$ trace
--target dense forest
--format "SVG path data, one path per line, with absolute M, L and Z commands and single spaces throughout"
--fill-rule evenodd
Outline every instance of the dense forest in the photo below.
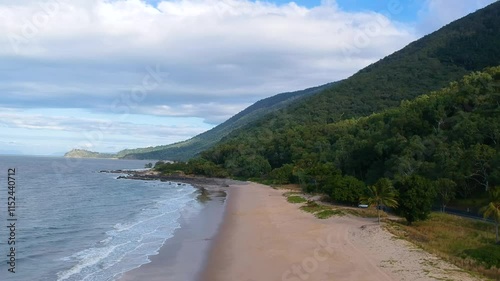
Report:
M 156 159 L 179 160 L 185 161 L 193 157 L 203 151 L 210 148 L 232 132 L 249 124 L 257 120 L 261 117 L 276 111 L 302 99 L 318 93 L 326 89 L 334 87 L 335 83 L 328 84 L 299 91 L 283 93 L 258 101 L 221 124 L 188 140 L 169 145 L 149 148 L 141 151 L 135 150 L 123 150 L 119 158 L 132 159 Z
M 186 164 L 161 165 L 157 168 L 164 171 L 179 170 L 210 176 L 229 176 L 243 178 L 253 178 L 279 184 L 298 183 L 308 192 L 317 192 L 329 195 L 332 200 L 339 202 L 357 204 L 367 185 L 372 185 L 381 179 L 390 179 L 398 190 L 402 201 L 415 202 L 426 200 L 429 207 L 437 198 L 444 206 L 455 197 L 467 198 L 473 194 L 483 194 L 500 184 L 500 102 L 500 67 L 494 67 L 481 72 L 475 72 L 439 91 L 420 96 L 414 100 L 401 102 L 400 106 L 364 117 L 349 119 L 327 125 L 305 126 L 296 126 L 276 135 L 268 128 L 262 128 L 259 134 L 253 136 L 243 135 L 231 139 L 203 153 L 199 158 L 193 159 Z
M 360 71 L 346 80 L 299 92 L 282 94 L 259 102 L 229 120 L 217 128 L 201 135 L 208 137 L 208 141 L 194 138 L 183 143 L 171 145 L 167 155 L 153 149 L 134 155 L 135 151 L 122 157 L 161 158 L 167 160 L 184 160 L 204 149 L 198 156 L 184 163 L 158 165 L 157 169 L 164 171 L 182 170 L 192 173 L 220 177 L 250 178 L 280 184 L 293 183 L 300 184 L 306 192 L 322 192 L 337 202 L 356 204 L 367 186 L 371 186 L 382 180 L 389 180 L 396 187 L 403 202 L 419 202 L 426 205 L 438 198 L 444 208 L 454 197 L 486 196 L 486 192 L 500 184 L 499 136 L 500 132 L 499 112 L 500 42 L 500 2 L 497 2 L 412 43 L 399 51 Z
M 214 147 L 202 153 L 200 157 L 190 161 L 191 172 L 214 176 L 226 176 L 261 179 L 278 183 L 300 183 L 306 191 L 324 192 L 339 202 L 356 203 L 365 185 L 371 185 L 383 178 L 391 179 L 401 189 L 410 186 L 429 186 L 438 184 L 442 189 L 434 195 L 441 195 L 443 205 L 456 195 L 463 198 L 486 191 L 499 183 L 499 156 L 498 152 L 499 130 L 499 68 L 491 68 L 481 72 L 471 72 L 484 67 L 500 65 L 500 3 L 494 3 L 486 8 L 457 21 L 366 68 L 349 78 L 322 92 L 270 114 L 230 134 Z M 451 83 L 467 75 L 461 81 Z M 438 92 L 431 91 L 446 87 Z

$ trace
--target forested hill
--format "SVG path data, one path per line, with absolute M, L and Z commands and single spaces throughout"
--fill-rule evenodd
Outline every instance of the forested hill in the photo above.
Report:
M 73 149 L 65 154 L 64 156 L 70 158 L 116 158 L 116 155 L 111 153 L 100 153 L 82 149 Z
M 261 120 L 261 125 L 274 129 L 279 128 L 286 128 L 302 124 L 325 124 L 352 117 L 363 116 L 391 107 L 398 106 L 402 100 L 410 99 L 433 90 L 437 90 L 447 86 L 449 82 L 458 80 L 471 71 L 480 71 L 489 66 L 495 66 L 500 64 L 500 10 L 500 1 L 491 5 L 468 16 L 452 23 L 435 32 L 416 41 L 399 51 L 363 69 L 348 79 L 344 80 L 335 87 L 324 91 L 306 100 L 296 103 Z
M 327 152 L 336 149 L 335 135 L 327 135 L 328 124 L 332 124 L 344 119 L 364 116 L 400 105 L 402 100 L 409 100 L 446 86 L 452 81 L 461 79 L 465 74 L 491 66 L 500 65 L 500 1 L 489 6 L 451 24 L 413 43 L 401 50 L 362 70 L 348 79 L 340 82 L 333 89 L 328 89 L 309 98 L 291 105 L 230 134 L 216 146 L 203 154 L 203 158 L 224 169 L 232 176 L 251 177 L 269 177 L 274 171 L 288 165 L 295 167 L 305 167 L 326 162 L 335 163 L 336 159 L 330 159 Z M 372 182 L 379 174 L 366 173 L 357 167 L 345 171 L 363 181 Z M 356 161 L 365 161 L 361 155 L 373 153 L 367 148 L 342 156 Z M 347 142 L 342 145 L 349 148 L 351 143 Z M 375 165 L 381 169 L 385 169 L 383 165 Z M 369 162 L 360 166 L 374 164 Z
M 259 101 L 250 106 L 221 124 L 210 130 L 196 136 L 188 140 L 170 145 L 156 147 L 153 151 L 142 153 L 133 152 L 128 154 L 123 158 L 136 159 L 156 159 L 179 160 L 186 160 L 211 147 L 221 140 L 224 137 L 233 131 L 242 127 L 264 116 L 269 113 L 273 112 L 301 99 L 317 93 L 325 89 L 334 87 L 335 82 L 324 85 L 299 91 L 279 94 Z
M 237 145 L 239 151 L 231 152 L 232 157 L 225 159 L 224 167 L 238 167 L 240 156 L 251 159 L 258 156 L 273 169 L 301 160 L 305 155 L 294 150 L 290 138 L 295 137 L 299 142 L 304 138 L 317 140 L 319 144 L 323 138 L 321 131 L 325 125 L 337 122 L 344 119 L 363 116 L 389 108 L 398 106 L 402 102 L 447 86 L 451 81 L 458 80 L 471 71 L 483 69 L 488 66 L 500 65 L 500 1 L 491 5 L 468 16 L 452 23 L 433 33 L 411 44 L 399 51 L 360 71 L 348 79 L 340 82 L 333 87 L 304 100 L 295 103 L 230 134 L 213 150 L 205 155 L 221 152 L 225 146 Z M 312 130 L 311 136 L 304 136 L 302 132 Z M 261 175 L 259 170 L 253 175 Z
M 225 136 L 233 131 L 250 123 L 269 113 L 273 112 L 301 99 L 315 94 L 329 88 L 334 87 L 335 83 L 329 83 L 324 85 L 299 91 L 284 93 L 260 100 L 229 119 L 228 120 L 212 129 L 198 135 L 188 140 L 169 145 L 132 149 L 126 149 L 114 154 L 93 152 L 79 149 L 75 149 L 65 154 L 65 157 L 84 158 L 113 158 L 136 159 L 152 159 L 175 160 L 186 160 L 211 147 L 221 140 Z
M 392 179 L 400 189 L 418 187 L 414 196 L 433 198 L 438 191 L 449 200 L 456 195 L 467 199 L 472 193 L 483 197 L 485 192 L 500 185 L 500 101 L 500 66 L 481 72 L 475 72 L 439 91 L 420 96 L 412 101 L 405 101 L 398 107 L 368 116 L 346 120 L 327 125 L 311 127 L 303 126 L 291 128 L 277 137 L 264 130 L 260 131 L 264 135 L 255 135 L 252 139 L 234 138 L 203 153 L 203 157 L 191 160 L 186 169 L 190 172 L 219 176 L 254 177 L 276 183 L 300 183 L 306 191 L 326 193 L 335 201 L 357 204 L 366 184 L 372 184 L 383 178 Z

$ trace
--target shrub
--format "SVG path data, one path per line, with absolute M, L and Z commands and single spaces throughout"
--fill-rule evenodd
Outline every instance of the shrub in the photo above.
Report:
M 328 210 L 324 210 L 319 212 L 315 214 L 316 217 L 320 219 L 326 219 L 331 217 L 332 216 L 337 215 L 341 216 L 345 215 L 341 210 L 337 210 L 329 209 Z
M 500 268 L 500 246 L 498 245 L 490 245 L 479 248 L 464 250 L 464 254 L 478 261 L 479 261 L 489 268 L 494 267 Z
M 304 198 L 300 196 L 298 196 L 292 195 L 294 196 L 289 196 L 287 199 L 288 202 L 293 203 L 303 203 L 308 201 Z

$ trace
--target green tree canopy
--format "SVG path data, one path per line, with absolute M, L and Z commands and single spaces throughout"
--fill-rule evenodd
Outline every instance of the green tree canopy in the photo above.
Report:
M 371 206 L 377 206 L 378 223 L 380 223 L 380 209 L 382 206 L 393 207 L 397 207 L 398 203 L 396 199 L 397 193 L 393 186 L 391 181 L 386 178 L 381 178 L 372 186 L 368 186 L 367 193 L 360 198 L 361 203 L 367 204 Z
M 416 221 L 427 219 L 431 211 L 433 203 L 436 197 L 436 192 L 435 183 L 423 177 L 416 175 L 402 177 L 398 180 L 395 185 L 399 192 L 399 206 L 397 210 L 407 221 L 409 225 Z
M 496 229 L 496 243 L 500 243 L 499 236 L 500 213 L 500 187 L 497 187 L 490 190 L 491 199 L 489 204 L 485 206 L 480 210 L 485 218 L 491 218 L 495 221 Z

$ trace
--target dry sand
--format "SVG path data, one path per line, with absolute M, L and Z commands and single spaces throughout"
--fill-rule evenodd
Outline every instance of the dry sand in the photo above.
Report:
M 304 280 L 319 281 L 365 280 L 376 281 L 401 280 L 480 280 L 437 258 L 416 248 L 410 243 L 397 239 L 382 229 L 371 219 L 363 219 L 351 216 L 337 217 L 321 220 L 308 213 L 299 210 L 298 205 L 286 202 L 283 192 L 266 186 L 251 183 L 246 185 L 231 186 L 224 221 L 212 247 L 202 280 L 207 281 L 296 281 Z

